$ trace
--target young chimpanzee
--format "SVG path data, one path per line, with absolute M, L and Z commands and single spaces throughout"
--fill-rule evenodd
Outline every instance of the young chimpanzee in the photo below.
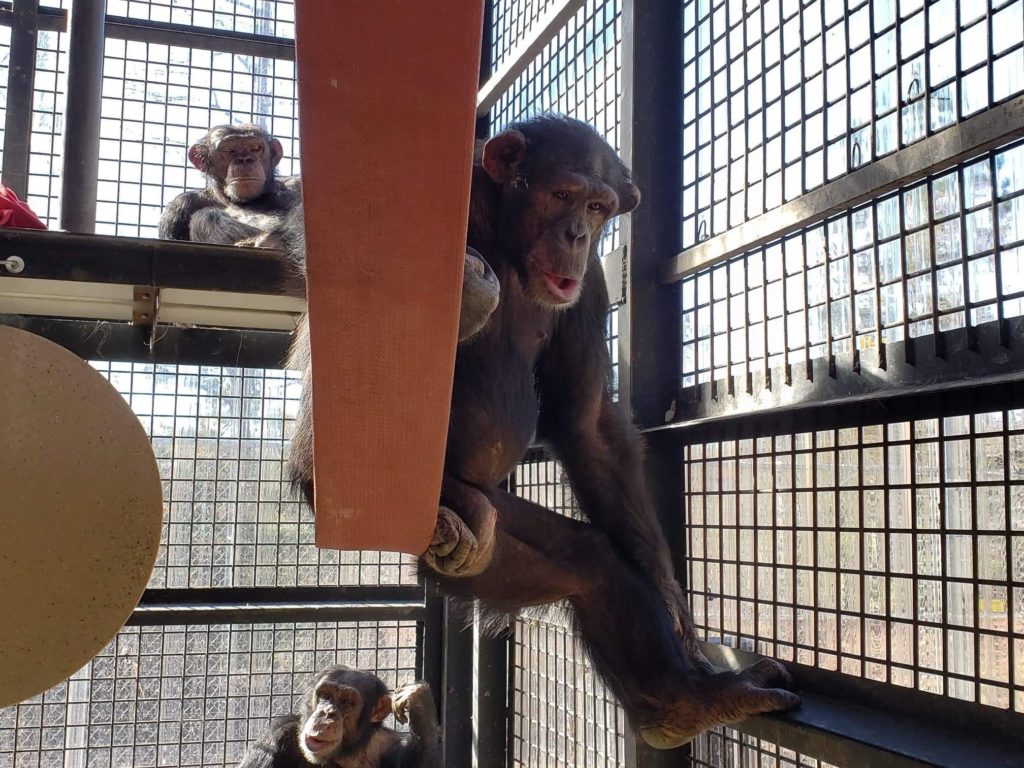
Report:
M 371 673 L 337 665 L 323 670 L 303 697 L 299 714 L 278 718 L 261 738 L 248 749 L 238 768 L 301 768 L 330 765 L 339 768 L 443 768 L 435 704 L 429 687 L 425 682 L 407 685 L 390 696 L 384 683 Z M 400 723 L 409 722 L 410 733 L 404 734 L 382 726 L 382 722 L 393 711 Z
M 434 540 L 422 559 L 446 592 L 477 598 L 500 612 L 568 600 L 581 636 L 597 668 L 649 745 L 665 748 L 685 743 L 707 728 L 799 704 L 786 669 L 767 659 L 740 673 L 716 673 L 701 652 L 644 479 L 640 436 L 608 394 L 610 362 L 604 334 L 609 301 L 596 246 L 605 223 L 639 204 L 640 194 L 618 156 L 587 124 L 563 117 L 541 117 L 514 124 L 481 146 L 473 174 L 468 243 L 486 256 L 501 284 L 501 301 L 481 332 L 458 348 L 439 517 Z M 535 435 L 548 444 L 566 469 L 587 523 L 581 523 L 497 488 L 521 460 Z M 293 452 L 293 476 L 303 481 L 302 463 L 312 457 Z
M 160 238 L 230 245 L 280 245 L 268 238 L 268 233 L 280 225 L 289 211 L 301 201 L 301 185 L 298 177 L 278 178 L 275 170 L 283 155 L 282 144 L 260 127 L 253 125 L 229 126 L 215 126 L 188 151 L 188 159 L 207 179 L 207 189 L 186 191 L 173 199 L 164 210 L 159 225 Z

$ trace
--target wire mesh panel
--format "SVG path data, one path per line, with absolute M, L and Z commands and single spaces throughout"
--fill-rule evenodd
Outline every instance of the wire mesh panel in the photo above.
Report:
M 37 34 L 37 49 L 35 66 L 27 200 L 35 213 L 50 227 L 56 226 L 59 220 L 60 210 L 61 177 L 63 168 L 64 118 L 67 78 L 67 67 L 69 34 L 39 30 Z
M 7 91 L 9 76 L 11 29 L 5 26 L 0 26 L 0 169 L 2 169 L 3 157 L 3 145 L 5 133 L 7 110 Z
M 705 734 L 693 744 L 690 760 L 690 765 L 701 768 L 859 768 L 855 765 L 839 766 L 802 755 L 764 740 L 743 734 L 728 728 L 717 728 Z
M 236 766 L 247 745 L 259 737 L 272 717 L 295 711 L 297 696 L 318 670 L 340 662 L 377 673 L 390 688 L 416 680 L 416 622 L 366 622 L 146 627 L 127 627 L 87 665 L 67 681 L 18 706 L 0 709 L 0 767 L 24 768 L 72 766 L 142 768 L 149 766 Z
M 544 11 L 553 5 L 556 0 L 496 0 L 491 3 L 492 9 L 491 38 L 491 59 L 493 67 L 498 67 L 530 31 L 532 25 L 540 18 Z
M 151 438 L 164 485 L 165 510 L 164 531 L 150 587 L 312 586 L 417 584 L 414 558 L 396 553 L 321 551 L 314 546 L 314 516 L 290 485 L 284 465 L 302 382 L 296 373 L 274 370 L 115 363 L 94 363 L 134 408 Z
M 778 241 L 686 278 L 682 283 L 683 387 L 762 372 L 787 364 L 878 347 L 878 345 L 1024 315 L 1022 272 L 1024 253 L 1024 144 L 1016 144 L 943 172 Z
M 287 175 L 298 173 L 298 136 L 294 62 L 172 46 L 108 39 L 105 48 L 97 217 L 97 233 L 156 237 L 158 220 L 164 205 L 185 188 L 203 188 L 206 180 L 186 159 L 188 147 L 202 137 L 212 125 L 255 122 L 281 141 L 285 152 L 277 172 Z
M 871 161 L 884 156 L 1024 91 L 1024 4 L 1019 0 L 969 1 L 819 0 L 803 3 L 791 0 L 745 3 L 740 0 L 699 0 L 684 4 L 682 244 L 684 248 L 752 218 Z
M 560 608 L 553 608 L 542 615 L 518 618 L 513 646 L 512 743 L 511 764 L 519 766 L 620 766 L 625 758 L 625 730 L 627 726 L 624 713 L 596 675 L 574 633 L 568 615 Z M 556 461 L 537 459 L 522 463 L 516 473 L 516 493 L 521 496 L 551 509 L 578 519 L 580 514 L 566 478 Z
M 289 38 L 294 38 L 294 0 L 107 0 L 107 14 L 149 21 L 170 23 L 250 34 Z
M 704 636 L 778 658 L 1024 713 L 1024 411 L 1011 410 L 935 419 L 693 445 L 686 452 L 689 573 L 695 620 Z

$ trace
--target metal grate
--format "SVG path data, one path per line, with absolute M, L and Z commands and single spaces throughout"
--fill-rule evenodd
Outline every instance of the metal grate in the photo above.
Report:
M 707 732 L 694 742 L 690 757 L 690 765 L 701 768 L 838 768 L 840 767 L 802 755 L 764 740 L 743 734 L 728 728 L 719 728 Z M 852 764 L 844 768 L 856 768 Z
M 1024 314 L 1024 283 L 1021 279 L 1024 251 L 1024 144 L 1016 144 L 932 177 L 764 247 L 682 280 L 683 387 L 774 369 L 786 364 L 877 347 L 880 343 L 900 341 Z
M 260 735 L 271 717 L 294 711 L 296 696 L 320 668 L 339 662 L 376 672 L 390 688 L 417 678 L 415 622 L 368 622 L 352 623 L 321 623 L 146 627 L 126 627 L 96 658 L 65 682 L 18 706 L 0 709 L 0 765 L 4 768 L 92 766 L 236 766 L 248 744 Z
M 108 14 L 149 21 L 169 23 L 249 34 L 262 35 L 294 39 L 294 0 L 108 0 L 107 7 Z
M 37 50 L 35 72 L 27 202 L 36 214 L 51 228 L 58 226 L 60 212 L 61 178 L 63 168 L 64 122 L 69 34 L 39 30 L 37 34 Z
M 516 46 L 529 32 L 533 23 L 537 21 L 545 10 L 552 4 L 555 0 L 496 0 L 491 4 L 493 17 L 491 28 L 491 51 L 492 63 L 495 68 L 514 50 Z
M 995 707 L 1024 710 L 1024 410 L 1007 411 L 688 446 L 686 453 L 689 573 L 695 619 L 704 636 L 784 659 Z
M 3 145 L 6 132 L 7 100 L 7 90 L 9 78 L 11 31 L 10 27 L 0 25 L 0 170 L 3 166 Z
M 293 371 L 118 363 L 94 363 L 133 407 L 151 437 L 164 485 L 165 521 L 158 559 L 149 587 L 158 588 L 261 586 L 265 587 L 416 584 L 415 558 L 397 553 L 322 551 L 314 546 L 314 517 L 289 484 L 284 464 L 302 381 Z
M 277 172 L 287 176 L 298 172 L 298 127 L 294 62 L 172 46 L 108 39 L 105 46 L 103 115 L 101 133 L 97 215 L 97 233 L 136 236 L 156 236 L 159 217 L 164 205 L 183 189 L 205 187 L 205 181 L 186 159 L 188 147 L 204 135 L 211 125 L 252 122 L 262 126 L 282 142 L 285 153 Z
M 541 616 L 522 617 L 517 620 L 513 646 L 512 751 L 512 764 L 526 766 L 620 766 L 625 759 L 625 734 L 627 726 L 624 713 L 596 675 L 571 628 L 571 623 L 564 611 L 555 608 Z M 515 487 L 517 495 L 579 520 L 580 514 L 567 480 L 557 462 L 541 458 L 523 462 L 516 471 Z
M 683 151 L 682 244 L 684 248 L 772 209 L 851 170 L 893 152 L 1024 91 L 1024 2 L 1020 0 L 927 1 L 855 0 L 848 2 L 771 0 L 754 5 L 728 0 L 700 0 L 684 4 L 683 55 Z

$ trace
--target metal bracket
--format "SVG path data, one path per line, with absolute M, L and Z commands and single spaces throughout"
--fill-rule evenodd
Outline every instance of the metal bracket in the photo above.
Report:
M 148 342 L 150 346 L 154 343 L 160 305 L 160 289 L 152 286 L 135 286 L 133 290 L 132 324 L 149 329 Z

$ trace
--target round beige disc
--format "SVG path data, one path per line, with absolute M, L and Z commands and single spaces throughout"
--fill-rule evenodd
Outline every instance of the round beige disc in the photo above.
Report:
M 64 348 L 33 334 L 0 325 L 0 707 L 20 702 L 52 687 L 82 667 L 116 635 L 136 605 L 148 581 L 156 558 L 162 522 L 161 482 L 151 445 L 140 423 L 120 394 L 94 369 Z

